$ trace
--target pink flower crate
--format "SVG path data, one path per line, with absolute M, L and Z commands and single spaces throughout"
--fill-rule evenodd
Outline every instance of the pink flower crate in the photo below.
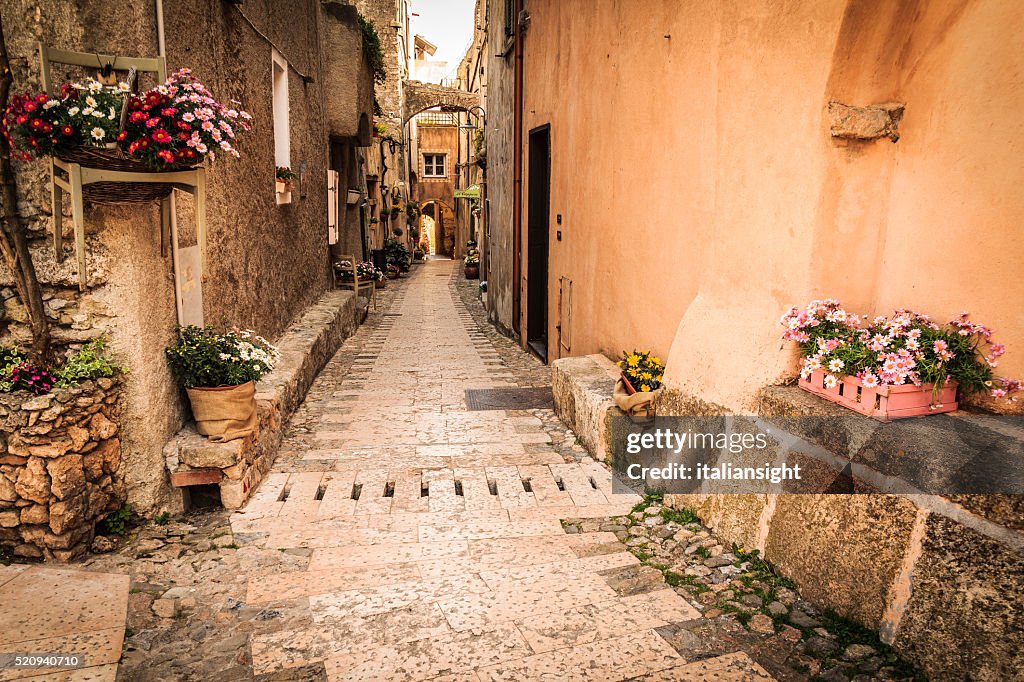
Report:
M 824 386 L 825 370 L 815 370 L 808 379 L 800 379 L 798 385 L 802 389 L 867 416 L 886 422 L 895 419 L 950 412 L 957 409 L 957 383 L 950 381 L 934 395 L 932 384 L 891 386 L 883 385 L 872 388 L 864 387 L 855 376 L 843 376 L 835 387 L 829 389 Z

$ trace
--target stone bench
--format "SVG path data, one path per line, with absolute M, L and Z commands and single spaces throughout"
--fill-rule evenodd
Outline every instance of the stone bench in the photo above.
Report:
M 283 436 L 283 426 L 301 403 L 316 377 L 342 344 L 358 327 L 359 312 L 357 297 L 352 291 L 332 290 L 311 306 L 291 325 L 276 344 L 282 355 L 278 367 L 256 385 L 258 427 L 256 435 L 221 443 L 213 442 L 198 434 L 193 421 L 185 425 L 163 448 L 172 486 L 185 492 L 183 506 L 188 507 L 187 491 L 189 487 L 215 484 L 219 486 L 221 504 L 228 509 L 240 508 L 271 467 Z
M 604 355 L 595 354 L 586 356 L 562 358 L 552 362 L 552 388 L 556 413 L 563 422 L 572 429 L 586 449 L 595 460 L 610 463 L 611 426 L 609 421 L 611 417 L 625 415 L 616 406 L 613 399 L 614 385 L 620 374 L 619 368 Z

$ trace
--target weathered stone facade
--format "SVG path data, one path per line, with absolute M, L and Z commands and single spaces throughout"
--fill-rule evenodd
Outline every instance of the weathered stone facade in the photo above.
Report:
M 119 508 L 126 498 L 121 461 L 119 422 L 121 385 L 119 379 L 98 379 L 73 388 L 57 389 L 49 394 L 37 396 L 24 392 L 0 395 L 0 544 L 8 547 L 16 557 L 66 561 L 83 554 L 92 538 L 96 521 Z
M 327 223 L 328 126 L 326 98 L 358 102 L 359 82 L 329 81 L 324 71 L 326 44 L 319 0 L 279 3 L 257 0 L 240 5 L 213 0 L 189 0 L 163 4 L 168 72 L 187 66 L 222 101 L 237 99 L 254 116 L 254 129 L 239 140 L 240 159 L 218 158 L 207 170 L 208 259 L 202 279 L 202 311 L 205 322 L 251 328 L 272 340 L 331 284 Z M 189 417 L 184 395 L 167 371 L 162 351 L 174 338 L 177 321 L 172 250 L 161 231 L 158 205 L 86 206 L 88 288 L 79 293 L 72 258 L 58 265 L 46 236 L 51 224 L 47 161 L 16 164 L 20 195 L 19 210 L 27 222 L 56 341 L 62 346 L 106 333 L 130 372 L 124 382 L 125 407 L 122 419 L 125 481 L 130 502 L 142 512 L 152 512 L 172 504 L 161 448 Z M 144 56 L 157 55 L 157 23 L 151 0 L 29 0 L 0 0 L 14 75 L 14 93 L 40 89 L 37 43 L 78 51 Z M 291 165 L 301 178 L 289 204 L 276 205 L 274 185 L 275 150 L 271 74 L 272 52 L 275 48 L 288 63 Z M 4 313 L 0 320 L 0 343 L 28 341 L 24 309 L 14 295 L 10 274 L 0 267 L 0 294 Z M 195 245 L 191 197 L 178 193 L 177 214 L 180 246 Z M 82 74 L 54 72 L 54 82 Z M 65 219 L 65 244 L 70 246 L 70 220 Z

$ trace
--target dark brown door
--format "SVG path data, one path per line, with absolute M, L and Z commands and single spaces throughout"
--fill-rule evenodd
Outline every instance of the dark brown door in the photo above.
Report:
M 531 130 L 529 135 L 528 218 L 528 262 L 527 323 L 528 345 L 543 361 L 548 362 L 548 280 L 550 189 L 550 126 L 546 125 Z

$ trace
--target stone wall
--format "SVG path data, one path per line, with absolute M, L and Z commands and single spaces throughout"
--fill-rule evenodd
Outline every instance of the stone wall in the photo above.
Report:
M 190 422 L 165 445 L 164 454 L 172 485 L 184 493 L 176 509 L 186 508 L 190 504 L 188 488 L 199 485 L 218 485 L 222 505 L 230 510 L 240 508 L 270 469 L 283 436 L 283 427 L 302 401 L 316 377 L 341 345 L 358 327 L 359 306 L 356 293 L 346 290 L 333 290 L 328 292 L 286 331 L 279 343 L 282 359 L 277 367 L 256 385 L 258 427 L 253 435 L 226 442 L 212 442 L 198 433 Z
M 92 539 L 95 522 L 121 507 L 126 498 L 121 461 L 121 442 L 119 436 L 120 380 L 100 379 L 74 388 L 58 389 L 47 395 L 37 396 L 24 392 L 0 395 L 0 544 L 8 547 L 16 557 L 66 561 L 84 553 Z
M 1024 665 L 1024 597 L 1020 584 L 1024 571 L 1024 514 L 1020 498 L 1006 495 L 958 495 L 955 500 L 936 495 L 832 494 L 768 494 L 666 495 L 666 505 L 693 510 L 723 540 L 760 552 L 781 574 L 793 580 L 805 598 L 878 632 L 881 639 L 934 679 L 1010 680 Z M 557 411 L 595 458 L 610 461 L 612 436 L 611 417 L 617 410 L 611 403 L 615 374 L 601 355 L 555 360 L 553 390 Z M 764 388 L 759 405 L 760 416 L 836 417 L 820 438 L 809 438 L 828 459 L 828 444 L 860 442 L 877 423 L 791 386 Z M 901 452 L 907 472 L 927 472 L 933 467 L 950 467 L 949 450 L 962 454 L 945 439 L 953 416 L 939 415 L 915 420 L 915 452 Z M 731 414 L 720 406 L 670 389 L 662 392 L 656 402 L 658 414 L 702 416 Z M 856 458 L 853 464 L 854 479 L 877 491 L 892 473 L 879 462 Z M 800 460 L 806 471 L 822 471 L 821 461 L 805 456 Z M 1001 438 L 1020 440 L 1020 432 L 995 423 Z
M 270 0 L 252 0 L 238 6 L 218 0 L 184 0 L 164 5 L 168 71 L 188 65 L 220 100 L 238 99 L 254 118 L 254 129 L 239 139 L 240 159 L 218 158 L 208 169 L 207 212 L 209 239 L 207 270 L 202 279 L 204 319 L 209 323 L 245 326 L 273 339 L 331 284 L 326 222 L 327 210 L 326 172 L 328 160 L 323 46 L 317 0 L 277 3 Z M 106 331 L 129 372 L 123 384 L 125 410 L 122 418 L 125 479 L 131 504 L 146 514 L 172 503 L 161 447 L 183 425 L 188 413 L 183 394 L 167 370 L 162 351 L 173 339 L 177 322 L 172 255 L 160 230 L 159 209 L 155 204 L 86 207 L 88 288 L 79 292 L 72 258 L 58 265 L 46 237 L 51 224 L 47 161 L 16 164 L 20 195 L 19 210 L 30 229 L 31 246 L 57 342 L 62 348 Z M 157 55 L 156 21 L 153 0 L 0 0 L 14 75 L 14 93 L 40 89 L 36 43 L 80 51 L 143 56 Z M 275 204 L 271 64 L 272 47 L 276 47 L 289 63 L 291 166 L 301 173 L 301 191 L 292 192 L 292 204 Z M 15 296 L 10 275 L 0 265 L 0 343 L 28 343 L 24 308 Z M 182 247 L 195 244 L 191 197 L 179 193 L 178 216 Z M 329 97 L 355 101 L 358 84 L 332 81 Z M 65 244 L 70 256 L 71 234 L 70 205 L 65 203 Z M 53 79 L 64 78 L 58 68 Z
M 513 261 L 515 257 L 513 239 L 513 213 L 514 191 L 513 172 L 514 156 L 513 137 L 514 117 L 513 112 L 514 62 L 509 41 L 505 33 L 505 3 L 489 0 L 486 42 L 489 46 L 486 63 L 487 85 L 487 118 L 485 130 L 487 169 L 486 207 L 487 215 L 486 255 L 485 260 L 486 270 L 480 276 L 488 282 L 486 302 L 489 320 L 507 334 L 519 324 L 513 320 Z

